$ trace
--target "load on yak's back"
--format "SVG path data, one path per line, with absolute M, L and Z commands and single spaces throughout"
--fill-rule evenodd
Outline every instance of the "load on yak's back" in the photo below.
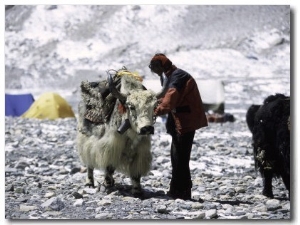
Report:
M 154 109 L 157 105 L 157 99 L 164 95 L 168 84 L 167 79 L 164 83 L 162 90 L 156 93 L 151 90 L 147 90 L 142 83 L 142 78 L 135 73 L 130 72 L 125 67 L 120 70 L 109 70 L 107 80 L 96 82 L 83 81 L 81 84 L 81 92 L 82 100 L 79 104 L 78 110 L 79 114 L 77 129 L 77 148 L 81 161 L 87 168 L 87 174 L 86 185 L 94 187 L 93 169 L 100 169 L 105 171 L 105 175 L 103 184 L 106 188 L 110 188 L 114 186 L 113 172 L 116 170 L 129 176 L 133 185 L 132 190 L 132 194 L 141 194 L 142 190 L 139 179 L 150 171 L 152 161 L 151 148 L 151 136 L 154 132 L 154 124 L 155 122 Z
M 109 121 L 112 112 L 117 99 L 117 98 L 111 91 L 109 85 L 108 80 L 103 80 L 99 82 L 94 82 L 82 81 L 81 86 L 81 94 L 83 102 L 86 106 L 86 110 L 84 114 L 85 119 L 89 120 L 90 122 L 103 124 Z M 121 83 L 121 77 L 125 75 L 133 78 L 138 81 L 142 82 L 142 78 L 136 73 L 130 72 L 124 66 L 122 69 L 117 71 L 112 70 L 109 72 L 115 72 L 115 74 L 112 78 L 115 86 L 118 91 L 120 91 Z

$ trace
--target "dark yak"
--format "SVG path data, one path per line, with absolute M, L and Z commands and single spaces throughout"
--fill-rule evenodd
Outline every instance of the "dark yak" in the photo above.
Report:
M 269 95 L 264 101 L 262 105 L 251 105 L 248 110 L 246 116 L 246 121 L 249 128 L 252 133 L 252 141 L 255 164 L 256 169 L 258 169 L 263 179 L 263 190 L 262 194 L 270 198 L 273 198 L 272 181 L 273 177 L 281 177 L 290 195 L 290 97 L 282 94 Z

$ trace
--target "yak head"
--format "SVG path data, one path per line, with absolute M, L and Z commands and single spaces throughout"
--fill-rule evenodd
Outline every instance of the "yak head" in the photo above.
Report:
M 157 100 L 163 96 L 166 92 L 168 83 L 167 78 L 164 84 L 162 90 L 158 93 L 154 93 L 154 92 L 145 88 L 140 81 L 129 75 L 122 75 L 121 84 L 121 89 L 122 90 L 118 91 L 113 82 L 112 76 L 108 72 L 108 79 L 109 87 L 111 92 L 120 102 L 125 109 L 126 113 L 126 118 L 122 123 L 118 130 L 119 133 L 123 134 L 126 130 L 130 128 L 140 135 L 145 135 L 154 134 L 154 126 L 155 121 L 154 110 L 157 105 Z

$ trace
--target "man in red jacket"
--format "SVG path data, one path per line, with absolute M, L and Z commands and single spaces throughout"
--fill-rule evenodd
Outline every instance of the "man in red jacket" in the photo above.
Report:
M 168 89 L 164 97 L 158 101 L 161 102 L 155 110 L 155 115 L 161 115 L 168 114 L 168 117 L 166 125 L 167 133 L 171 134 L 172 138 L 171 151 L 172 177 L 170 184 L 170 188 L 167 195 L 175 199 L 178 198 L 186 200 L 191 198 L 191 192 L 192 184 L 189 165 L 190 157 L 195 131 L 200 128 L 205 127 L 208 125 L 201 97 L 196 83 L 193 77 L 185 71 L 176 67 L 164 54 L 158 53 L 152 57 L 149 67 L 151 71 L 159 75 L 162 83 L 163 72 L 169 80 Z

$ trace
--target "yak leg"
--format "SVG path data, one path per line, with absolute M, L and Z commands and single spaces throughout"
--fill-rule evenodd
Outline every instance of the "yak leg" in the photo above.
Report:
M 289 199 L 290 197 L 290 177 L 288 173 L 282 172 L 281 175 L 283 181 L 285 186 L 289 193 Z
M 108 188 L 114 186 L 114 181 L 113 174 L 115 170 L 116 169 L 111 166 L 107 166 L 105 170 L 105 175 L 104 186 Z
M 268 169 L 264 169 L 263 172 L 263 190 L 262 194 L 267 197 L 272 198 L 274 198 L 272 190 L 272 180 L 273 176 L 272 173 L 274 172 Z
M 141 176 L 133 176 L 131 177 L 132 189 L 132 194 L 134 195 L 138 195 L 142 194 L 142 190 L 141 186 L 140 181 Z
M 85 186 L 92 187 L 94 187 L 94 179 L 93 172 L 93 168 L 88 167 L 87 169 L 87 173 L 86 182 Z

